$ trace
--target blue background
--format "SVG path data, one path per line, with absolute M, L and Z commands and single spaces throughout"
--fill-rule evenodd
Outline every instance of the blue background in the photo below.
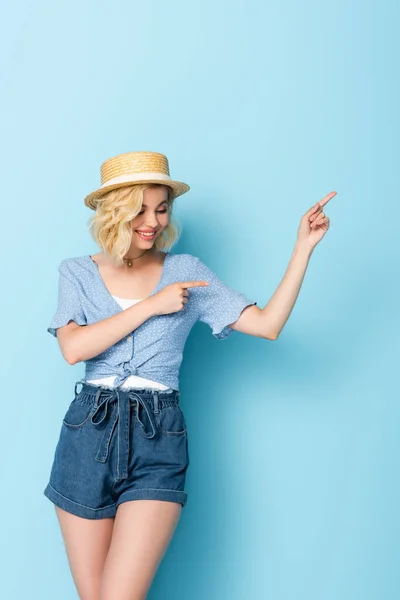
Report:
M 188 502 L 148 597 L 155 599 L 388 600 L 399 598 L 400 525 L 398 360 L 399 356 L 399 283 L 398 118 L 399 4 L 394 1 L 225 2 L 218 0 L 159 2 L 25 1 L 4 4 L 1 10 L 1 102 L 3 342 L 2 349 L 2 597 L 68 600 L 76 596 L 54 510 L 42 493 L 48 478 L 61 419 L 71 399 L 74 383 L 83 373 L 83 365 L 68 366 L 46 329 L 56 306 L 59 260 L 98 251 L 86 230 L 91 212 L 82 204 L 85 195 L 100 185 L 100 163 L 113 155 L 134 150 L 154 150 L 168 155 L 172 177 L 190 183 L 191 191 L 176 202 L 176 215 L 184 231 L 173 251 L 195 253 L 227 283 L 265 305 L 280 282 L 292 253 L 301 216 L 332 189 L 339 193 L 326 208 L 332 227 L 313 253 L 296 306 L 278 341 L 272 342 L 234 332 L 226 342 L 213 339 L 209 327 L 198 322 L 187 341 L 181 375 L 182 404 L 189 427 L 191 465 L 187 480 Z

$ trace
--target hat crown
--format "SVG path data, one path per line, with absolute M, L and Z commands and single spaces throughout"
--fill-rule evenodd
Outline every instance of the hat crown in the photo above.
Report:
M 101 177 L 101 185 L 103 186 L 109 181 L 122 175 L 136 175 L 142 173 L 160 173 L 170 178 L 168 158 L 163 154 L 149 151 L 136 151 L 122 154 L 108 159 L 102 164 L 100 169 Z

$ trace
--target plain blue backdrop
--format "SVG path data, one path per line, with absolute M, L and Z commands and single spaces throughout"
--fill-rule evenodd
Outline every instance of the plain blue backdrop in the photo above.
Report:
M 74 382 L 83 376 L 83 365 L 68 366 L 46 329 L 56 306 L 59 260 L 98 251 L 86 228 L 92 212 L 83 205 L 83 196 L 100 186 L 100 164 L 110 156 L 134 150 L 154 150 L 168 155 L 172 177 L 190 183 L 191 191 L 177 200 L 175 214 L 184 231 L 173 251 L 196 254 L 227 283 L 265 305 L 282 279 L 293 249 L 301 216 L 328 192 L 338 191 L 326 209 L 332 228 L 314 251 L 295 307 L 278 341 L 272 342 L 234 332 L 226 341 L 215 340 L 207 326 L 198 322 L 187 340 L 181 375 L 182 404 L 188 422 L 191 463 L 187 481 L 188 503 L 149 593 L 149 600 L 394 600 L 400 596 L 399 448 L 399 281 L 398 118 L 399 4 L 394 1 L 225 2 L 221 0 L 114 2 L 75 0 L 61 2 L 17 0 L 1 7 L 1 47 L 2 285 L 2 376 L 1 596 L 9 599 L 66 600 L 77 599 L 53 505 L 43 496 L 63 415 L 72 398 Z

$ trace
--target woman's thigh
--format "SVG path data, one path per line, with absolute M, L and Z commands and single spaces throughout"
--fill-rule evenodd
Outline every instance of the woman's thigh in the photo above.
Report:
M 132 500 L 118 505 L 113 531 L 111 544 L 104 568 L 100 600 L 145 600 L 155 574 L 176 528 L 181 513 L 182 505 L 176 502 L 157 500 Z
M 79 596 L 81 600 L 99 600 L 101 579 L 104 565 L 111 541 L 114 522 L 114 518 L 107 518 L 95 520 L 79 517 L 56 506 L 55 507 L 63 538 L 71 571 Z

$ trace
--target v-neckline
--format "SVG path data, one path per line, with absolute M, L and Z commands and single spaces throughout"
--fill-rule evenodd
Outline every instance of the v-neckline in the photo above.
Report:
M 101 275 L 98 264 L 91 258 L 91 255 L 85 255 L 85 256 L 91 264 L 96 273 L 99 282 L 106 296 L 110 301 L 114 308 L 118 308 L 119 312 L 123 310 L 119 303 L 116 300 L 108 289 Z M 166 251 L 163 263 L 161 275 L 157 284 L 155 287 L 145 298 L 152 296 L 156 293 L 161 286 L 165 277 L 166 265 L 171 252 L 167 252 Z

